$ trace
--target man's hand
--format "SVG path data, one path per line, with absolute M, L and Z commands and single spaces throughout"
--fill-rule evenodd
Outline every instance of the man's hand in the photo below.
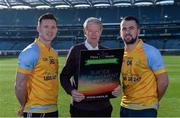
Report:
M 71 91 L 71 96 L 72 94 L 73 101 L 79 102 L 83 100 L 85 97 L 84 95 L 80 93 L 76 90 L 75 89 Z
M 22 105 L 17 112 L 18 117 L 19 116 L 23 116 L 24 107 Z
M 120 93 L 121 87 L 119 84 L 118 87 L 117 87 L 112 91 L 112 95 L 116 97 L 118 97 Z

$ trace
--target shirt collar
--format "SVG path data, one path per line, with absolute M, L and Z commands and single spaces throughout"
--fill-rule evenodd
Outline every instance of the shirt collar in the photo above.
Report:
M 142 48 L 143 44 L 143 41 L 141 39 L 137 39 L 138 41 L 138 43 L 137 41 L 133 50 L 137 49 Z M 127 47 L 125 47 L 125 51 L 127 51 Z
M 47 49 L 50 50 L 51 48 L 46 47 L 45 44 L 40 41 L 40 38 L 35 38 L 35 44 L 36 42 L 39 46 Z
M 89 50 L 98 50 L 99 48 L 98 47 L 98 43 L 97 46 L 94 48 L 92 47 L 90 43 L 88 43 L 87 39 L 85 42 L 85 47 Z

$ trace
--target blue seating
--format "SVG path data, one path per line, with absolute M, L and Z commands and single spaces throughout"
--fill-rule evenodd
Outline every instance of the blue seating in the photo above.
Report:
M 145 41 L 146 43 L 151 45 L 159 49 L 163 49 L 164 47 L 164 40 L 162 39 L 146 39 Z
M 171 40 L 167 40 L 165 43 L 165 49 L 180 49 L 180 39 L 169 39 Z
M 10 41 L 1 41 L 0 48 L 0 50 L 11 50 L 14 44 L 14 42 Z
M 68 40 L 70 41 L 61 40 L 63 41 L 59 40 L 57 41 L 55 41 L 52 46 L 54 49 L 71 49 L 69 48 L 75 44 L 74 41 L 75 40 Z
M 96 17 L 101 19 L 104 24 L 104 28 L 100 42 L 101 44 L 111 48 L 124 48 L 123 40 L 117 38 L 119 35 L 119 24 L 122 17 L 131 15 L 139 18 L 142 29 L 141 32 L 142 36 L 141 36 L 143 40 L 159 49 L 180 49 L 179 26 L 180 28 L 180 17 L 175 11 L 180 11 L 180 7 L 177 5 L 166 5 L 164 6 L 144 6 L 122 7 L 111 7 L 103 8 L 105 7 L 93 8 L 79 8 L 57 9 L 38 9 L 40 10 L 34 9 L 21 10 L 9 9 L 0 9 L 0 50 L 21 50 L 34 40 L 34 38 L 38 36 L 36 29 L 37 21 L 40 15 L 48 12 L 53 13 L 57 17 L 58 23 L 58 29 L 57 38 L 53 42 L 53 47 L 56 49 L 68 49 L 75 44 L 84 41 L 83 27 L 82 25 L 88 17 Z M 165 17 L 167 14 L 167 18 Z M 165 34 L 165 36 L 162 35 Z
M 116 39 L 112 39 L 110 40 L 102 40 L 100 43 L 100 44 L 109 48 L 124 48 L 124 46 L 123 42 Z

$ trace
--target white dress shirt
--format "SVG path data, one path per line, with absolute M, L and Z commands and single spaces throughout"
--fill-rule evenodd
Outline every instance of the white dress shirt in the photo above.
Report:
M 98 45 L 97 43 L 97 46 L 95 48 L 90 45 L 92 44 L 88 43 L 87 39 L 85 42 L 85 47 L 89 50 L 99 50 Z

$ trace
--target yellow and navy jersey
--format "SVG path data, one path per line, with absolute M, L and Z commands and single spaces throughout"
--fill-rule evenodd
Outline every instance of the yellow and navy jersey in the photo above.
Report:
M 27 92 L 28 92 L 26 105 L 25 106 L 25 112 L 36 113 L 43 113 L 52 112 L 57 110 L 58 87 L 58 56 L 54 49 L 52 48 L 48 48 L 38 39 L 36 39 L 33 43 L 28 46 L 20 53 L 18 63 L 17 72 L 23 73 L 28 75 L 27 86 Z
M 162 57 L 158 49 L 145 43 L 144 44 L 142 40 L 139 40 L 136 45 L 135 49 L 129 52 L 125 48 L 122 66 L 122 73 L 123 95 L 121 103 L 121 106 L 132 109 L 136 110 L 140 109 L 153 108 L 157 109 L 158 107 L 157 83 L 157 81 L 155 75 L 162 73 L 166 71 L 163 62 Z

